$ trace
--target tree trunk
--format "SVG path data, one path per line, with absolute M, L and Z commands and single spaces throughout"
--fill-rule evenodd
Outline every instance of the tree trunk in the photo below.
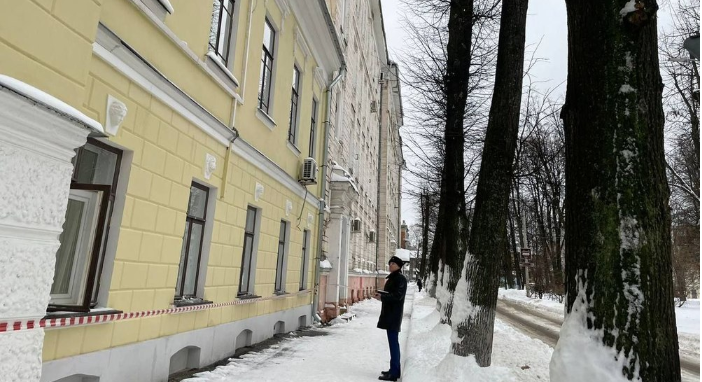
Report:
M 448 276 L 446 286 L 441 279 L 437 285 L 452 294 L 461 272 L 461 266 L 466 250 L 466 234 L 467 226 L 464 181 L 464 130 L 463 125 L 468 89 L 469 69 L 471 61 L 471 53 L 473 0 L 451 0 L 448 27 L 447 62 L 447 70 L 444 81 L 446 90 L 447 103 L 446 126 L 444 130 L 445 153 L 440 190 L 439 210 L 437 224 L 432 247 L 432 273 L 439 273 L 438 265 L 440 260 L 443 268 L 442 272 Z M 438 303 L 442 305 L 442 322 L 450 316 L 451 302 L 442 300 L 444 293 L 439 295 Z
M 425 283 L 425 287 L 429 287 L 426 285 L 427 267 L 428 244 L 429 228 L 429 211 L 430 205 L 428 199 L 428 195 L 426 191 L 427 190 L 423 190 L 421 196 L 420 194 L 421 200 L 420 205 L 422 216 L 422 232 L 421 255 L 421 262 L 419 275 L 421 280 Z
M 550 366 L 551 381 L 575 381 L 604 372 L 632 380 L 676 382 L 681 380 L 673 302 L 671 259 L 670 216 L 668 206 L 669 189 L 666 180 L 663 137 L 664 118 L 661 99 L 662 83 L 659 69 L 656 22 L 656 0 L 610 0 L 594 1 L 566 0 L 568 25 L 568 79 L 566 99 L 562 112 L 566 137 L 566 263 L 567 315 Z
M 490 366 L 491 360 L 494 320 L 498 286 L 500 260 L 497 256 L 505 247 L 509 195 L 512 183 L 513 165 L 518 133 L 522 87 L 525 35 L 528 0 L 513 0 L 502 3 L 495 84 L 477 187 L 474 215 L 470 229 L 469 252 L 466 256 L 462 277 L 454 295 L 454 307 L 451 319 L 455 339 L 451 348 L 454 354 L 462 356 L 475 355 L 478 366 Z

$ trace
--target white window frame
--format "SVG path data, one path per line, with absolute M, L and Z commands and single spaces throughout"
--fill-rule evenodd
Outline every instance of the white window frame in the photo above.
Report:
M 268 14 L 264 20 L 264 32 L 267 23 L 274 34 L 273 48 L 273 52 L 266 51 L 270 56 L 271 63 L 270 74 L 270 78 L 268 92 L 268 101 L 265 109 L 263 108 L 262 97 L 262 91 L 265 91 L 265 88 L 259 89 L 257 102 L 257 108 L 268 116 L 272 121 L 272 116 L 274 108 L 275 85 L 277 72 L 276 67 L 279 40 L 280 36 L 279 35 L 280 29 L 276 26 L 271 17 Z M 260 86 L 263 74 L 261 69 L 258 79 Z M 264 54 L 264 46 L 262 40 L 262 49 L 261 53 Z
M 300 285 L 299 291 L 307 290 L 307 285 L 308 269 L 311 240 L 311 234 L 310 230 L 305 229 L 303 232 L 303 243 L 301 256 Z
M 248 219 L 248 215 L 249 211 L 253 211 L 254 215 L 254 224 L 252 238 L 251 256 L 249 262 L 249 274 L 245 292 L 241 290 L 242 283 L 243 263 L 245 254 L 246 228 L 246 220 L 244 224 L 244 238 L 242 242 L 242 260 L 239 266 L 240 268 L 240 276 L 238 286 L 237 297 L 244 297 L 254 295 L 256 268 L 257 256 L 261 225 L 262 214 L 261 209 L 251 205 L 247 205 L 246 211 Z
M 274 283 L 274 294 L 282 294 L 286 293 L 286 285 L 287 267 L 290 237 L 291 229 L 290 231 L 291 223 L 285 220 L 280 220 L 281 228 L 284 223 L 284 237 L 281 242 L 280 236 L 278 242 L 276 269 Z M 282 243 L 282 254 L 280 246 Z
M 69 278 L 69 288 L 67 293 L 61 294 L 51 294 L 51 303 L 58 305 L 75 305 L 80 304 L 86 291 L 85 284 L 88 272 L 87 271 L 89 261 L 93 248 L 101 203 L 101 197 L 100 192 L 95 191 L 72 189 L 69 194 L 69 200 L 78 201 L 84 203 L 80 219 L 80 226 L 77 241 L 77 245 Z
M 232 2 L 233 6 L 231 12 L 231 20 L 229 34 L 229 42 L 226 47 L 227 57 L 223 57 L 218 51 L 219 43 L 217 47 L 213 47 L 210 39 L 208 42 L 208 52 L 213 52 L 230 72 L 233 67 L 233 60 L 235 55 L 236 43 L 238 28 L 238 18 L 240 5 L 243 0 L 212 0 L 213 13 L 211 23 L 210 35 L 212 34 L 216 25 L 217 31 L 217 43 L 222 30 L 222 16 L 217 20 L 217 24 L 215 24 L 214 13 L 216 4 L 224 5 L 225 2 Z M 222 14 L 223 10 L 219 12 Z
M 291 87 L 290 110 L 290 117 L 288 135 L 288 142 L 297 147 L 299 138 L 300 118 L 300 109 L 302 97 L 302 72 L 296 62 L 293 66 L 293 74 Z M 297 85 L 295 82 L 295 73 L 297 73 Z M 295 106 L 294 115 L 293 114 L 293 105 Z

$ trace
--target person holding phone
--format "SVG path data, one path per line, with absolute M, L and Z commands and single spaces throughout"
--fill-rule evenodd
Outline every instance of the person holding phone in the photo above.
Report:
M 382 291 L 377 291 L 374 298 L 382 302 L 382 307 L 377 327 L 386 330 L 390 352 L 390 370 L 381 372 L 378 380 L 389 381 L 397 381 L 401 374 L 400 351 L 398 336 L 401 328 L 406 290 L 407 290 L 407 281 L 401 270 L 404 263 L 399 257 L 393 256 L 389 261 L 389 269 L 391 273 L 386 277 L 385 285 Z

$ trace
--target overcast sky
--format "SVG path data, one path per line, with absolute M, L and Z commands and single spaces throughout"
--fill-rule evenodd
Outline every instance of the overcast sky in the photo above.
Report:
M 526 37 L 526 58 L 530 57 L 533 51 L 538 48 L 535 55 L 543 60 L 530 73 L 532 79 L 541 90 L 555 89 L 551 96 L 556 98 L 565 96 L 565 81 L 567 77 L 567 29 L 565 0 L 531 0 L 528 11 Z M 387 42 L 391 59 L 399 63 L 401 71 L 404 65 L 400 52 L 404 49 L 407 38 L 401 24 L 404 6 L 400 0 L 382 0 L 383 16 Z M 402 206 L 402 218 L 410 225 L 419 221 L 416 202 L 403 193 Z M 659 17 L 659 28 L 670 23 L 670 16 L 668 10 L 669 4 L 663 4 L 658 13 Z M 405 113 L 412 112 L 405 106 Z M 403 184 L 403 191 L 407 190 L 407 185 Z
M 536 56 L 545 59 L 534 68 L 532 77 L 534 81 L 538 81 L 541 88 L 554 88 L 565 81 L 567 70 L 567 36 L 565 4 L 563 0 L 532 0 L 529 5 L 526 42 L 527 48 L 527 57 L 539 44 Z M 404 6 L 400 0 L 382 0 L 383 16 L 387 42 L 391 59 L 399 63 L 401 71 L 403 64 L 401 54 L 407 38 L 401 24 Z M 418 222 L 416 201 L 409 198 L 403 194 L 402 207 L 402 219 L 411 224 Z M 565 94 L 565 83 L 555 93 Z M 406 107 L 404 112 L 409 112 Z M 406 190 L 406 185 L 402 186 Z

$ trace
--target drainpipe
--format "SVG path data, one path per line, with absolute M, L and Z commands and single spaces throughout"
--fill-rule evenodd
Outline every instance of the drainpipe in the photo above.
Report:
M 382 159 L 382 138 L 383 126 L 382 122 L 383 114 L 383 86 L 387 80 L 381 77 L 379 81 L 380 91 L 380 96 L 378 108 L 379 122 L 378 143 L 378 157 L 377 180 L 377 190 L 376 213 L 377 216 L 376 221 L 376 244 L 375 265 L 376 269 L 375 280 L 375 287 L 377 291 L 378 289 L 379 278 L 378 269 L 380 242 L 379 238 L 380 236 L 380 208 L 381 192 L 380 187 Z
M 321 197 L 319 201 L 318 229 L 317 238 L 317 255 L 315 265 L 315 279 L 312 312 L 312 316 L 315 321 L 320 322 L 321 318 L 317 315 L 318 309 L 319 290 L 320 274 L 320 268 L 319 263 L 323 254 L 322 248 L 324 228 L 324 216 L 327 198 L 326 195 L 326 181 L 327 165 L 329 153 L 328 147 L 329 143 L 330 127 L 331 97 L 333 89 L 346 73 L 346 67 L 343 63 L 338 74 L 326 89 L 327 96 L 326 109 L 325 128 L 322 164 L 319 171 L 320 173 Z

